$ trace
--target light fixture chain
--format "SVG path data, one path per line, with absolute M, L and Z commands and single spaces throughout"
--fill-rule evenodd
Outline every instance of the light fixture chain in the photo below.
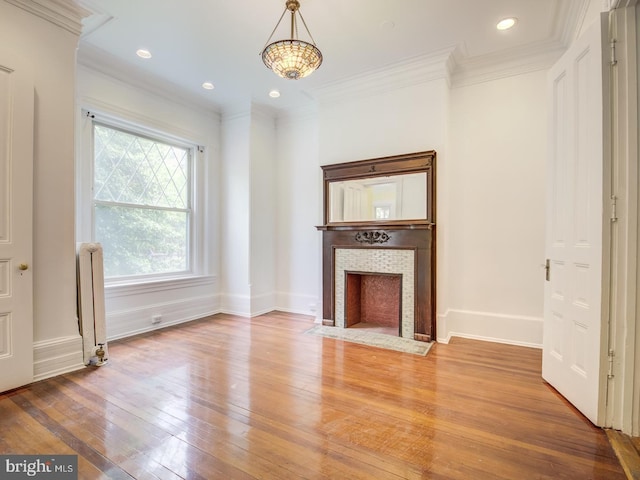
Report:
M 282 20 L 288 9 L 286 8 L 285 8 L 281 16 L 273 30 L 271 34 L 266 42 L 264 47 L 263 48 L 267 46 L 275 33 Z M 261 51 L 260 55 L 262 53 Z
M 300 10 L 298 10 L 298 13 L 308 34 L 311 40 L 312 40 L 312 43 L 315 47 L 316 43 L 308 28 Z
M 295 14 L 295 10 L 291 10 L 291 30 L 290 35 L 292 40 L 296 38 L 297 36 L 297 28 Z M 294 34 L 295 31 L 295 36 Z

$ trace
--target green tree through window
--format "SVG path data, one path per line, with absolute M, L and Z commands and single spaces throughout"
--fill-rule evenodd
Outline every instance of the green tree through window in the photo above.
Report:
M 105 277 L 169 274 L 189 271 L 189 237 L 191 214 L 191 149 L 167 143 L 94 122 L 94 203 L 95 239 L 103 245 Z

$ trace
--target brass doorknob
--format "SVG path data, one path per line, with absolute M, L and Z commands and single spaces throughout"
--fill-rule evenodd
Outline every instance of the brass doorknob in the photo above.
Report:
M 19 270 L 24 271 L 28 269 L 28 264 L 24 263 L 20 263 L 18 267 Z

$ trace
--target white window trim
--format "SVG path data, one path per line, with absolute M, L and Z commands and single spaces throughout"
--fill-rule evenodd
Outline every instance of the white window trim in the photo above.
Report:
M 79 132 L 77 148 L 76 183 L 76 242 L 94 241 L 93 194 L 94 172 L 93 145 L 93 120 L 106 125 L 192 149 L 191 174 L 192 178 L 191 193 L 191 218 L 189 236 L 189 271 L 165 274 L 124 277 L 105 279 L 105 289 L 119 289 L 137 285 L 159 285 L 159 284 L 180 286 L 185 283 L 191 283 L 195 280 L 208 278 L 210 274 L 206 266 L 204 250 L 206 229 L 204 223 L 204 211 L 205 148 L 197 140 L 178 135 L 165 126 L 161 129 L 141 124 L 143 123 L 93 109 L 84 108 L 80 110 Z

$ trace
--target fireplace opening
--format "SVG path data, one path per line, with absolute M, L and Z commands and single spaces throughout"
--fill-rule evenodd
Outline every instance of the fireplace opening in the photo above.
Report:
M 402 274 L 394 274 L 359 272 L 345 272 L 346 276 L 345 301 L 345 328 L 365 328 L 389 335 L 401 336 L 402 328 L 401 322 L 402 302 Z

